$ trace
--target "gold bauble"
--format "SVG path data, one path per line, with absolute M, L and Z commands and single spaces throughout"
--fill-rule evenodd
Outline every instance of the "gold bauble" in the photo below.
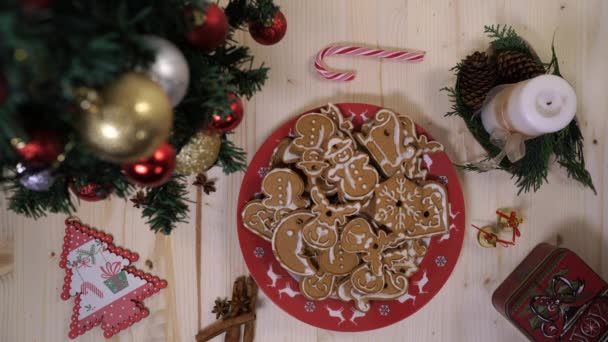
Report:
M 221 145 L 221 137 L 217 134 L 204 131 L 201 131 L 192 136 L 187 144 L 183 146 L 176 158 L 176 166 L 175 171 L 180 174 L 189 175 L 197 174 L 203 172 L 213 166 L 217 159 Z
M 135 162 L 149 156 L 164 142 L 168 139 L 172 126 L 173 116 L 171 103 L 167 96 L 158 84 L 142 74 L 129 72 L 114 81 L 101 91 L 98 98 L 91 96 L 82 99 L 80 105 L 84 110 L 83 117 L 80 127 L 82 139 L 93 151 L 99 158 L 116 163 L 128 163 Z

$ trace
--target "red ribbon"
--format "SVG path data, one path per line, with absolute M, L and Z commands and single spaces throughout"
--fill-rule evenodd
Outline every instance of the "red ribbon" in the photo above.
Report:
M 111 278 L 118 274 L 121 270 L 122 267 L 121 262 L 117 261 L 118 262 L 112 262 L 114 263 L 107 262 L 105 268 L 102 265 L 100 268 L 102 273 L 101 277 L 107 279 Z

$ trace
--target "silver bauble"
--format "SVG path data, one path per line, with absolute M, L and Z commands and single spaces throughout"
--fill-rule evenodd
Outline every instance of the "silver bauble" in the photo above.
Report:
M 155 61 L 151 64 L 146 72 L 149 77 L 158 83 L 165 92 L 169 98 L 174 108 L 183 98 L 187 92 L 190 78 L 190 73 L 187 61 L 179 49 L 168 40 L 155 36 L 145 34 L 144 39 L 146 43 L 155 53 Z
M 50 169 L 36 170 L 30 170 L 20 164 L 17 167 L 17 175 L 18 175 L 20 184 L 24 187 L 32 191 L 41 192 L 49 190 L 55 182 L 56 177 Z

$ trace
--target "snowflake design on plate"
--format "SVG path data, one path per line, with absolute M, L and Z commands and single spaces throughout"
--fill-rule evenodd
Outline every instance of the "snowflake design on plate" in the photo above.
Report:
M 390 313 L 390 308 L 388 304 L 382 304 L 379 308 L 379 312 L 381 316 L 388 316 Z
M 310 301 L 309 301 L 305 303 L 304 307 L 306 311 L 310 313 L 315 311 L 316 310 L 316 306 L 314 302 Z
M 265 166 L 261 167 L 260 167 L 258 171 L 258 175 L 262 178 L 263 178 L 267 175 L 269 171 L 269 167 Z
M 447 176 L 438 176 L 437 181 L 443 185 L 446 186 L 448 185 L 448 180 Z
M 441 255 L 439 256 L 437 256 L 435 260 L 436 265 L 440 267 L 444 267 L 447 263 L 447 258 L 445 256 Z
M 256 247 L 253 252 L 256 258 L 262 258 L 265 254 L 265 250 L 261 247 Z

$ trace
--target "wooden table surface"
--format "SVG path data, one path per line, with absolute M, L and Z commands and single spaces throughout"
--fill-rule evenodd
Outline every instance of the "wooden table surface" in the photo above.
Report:
M 524 337 L 494 310 L 489 299 L 495 288 L 535 245 L 546 240 L 573 249 L 602 276 L 608 279 L 608 177 L 608 150 L 604 141 L 608 128 L 608 0 L 557 1 L 457 0 L 389 0 L 375 1 L 326 0 L 278 1 L 289 22 L 286 38 L 274 47 L 258 46 L 245 32 L 238 35 L 243 42 L 251 46 L 256 58 L 272 68 L 265 88 L 246 105 L 245 118 L 233 139 L 252 156 L 269 134 L 287 119 L 305 110 L 331 102 L 364 102 L 391 108 L 411 116 L 441 142 L 454 162 L 472 161 L 481 156 L 481 150 L 460 119 L 442 117 L 450 106 L 447 95 L 438 90 L 455 82 L 449 68 L 472 51 L 486 48 L 488 40 L 483 33 L 483 24 L 512 24 L 535 48 L 541 58 L 548 61 L 553 34 L 562 72 L 578 93 L 578 115 L 586 142 L 585 155 L 599 195 L 568 179 L 562 168 L 552 167 L 548 181 L 538 193 L 519 196 L 508 174 L 496 172 L 486 174 L 460 173 L 467 207 L 467 230 L 461 256 L 450 279 L 431 302 L 407 320 L 378 331 L 354 334 L 329 332 L 311 327 L 288 316 L 262 295 L 258 312 L 257 341 L 520 341 Z M 145 302 L 151 312 L 150 317 L 114 337 L 112 341 L 192 341 L 200 328 L 214 321 L 211 310 L 215 297 L 230 295 L 233 279 L 247 272 L 237 241 L 235 209 L 242 173 L 226 177 L 214 168 L 209 175 L 217 180 L 218 191 L 208 196 L 191 186 L 191 223 L 180 225 L 169 237 L 152 233 L 129 202 L 115 199 L 93 204 L 81 203 L 77 215 L 84 221 L 114 235 L 116 243 L 139 253 L 138 267 L 169 280 L 169 287 Z M 60 300 L 64 272 L 58 266 L 64 230 L 64 215 L 54 215 L 35 221 L 8 212 L 6 200 L 0 198 L 0 341 L 66 341 L 73 303 Z M 339 57 L 330 59 L 331 66 L 358 70 L 357 79 L 349 83 L 333 83 L 319 78 L 310 66 L 317 51 L 334 42 L 365 44 L 373 47 L 414 48 L 428 51 L 425 61 L 416 65 L 359 58 Z M 514 248 L 480 249 L 470 224 L 482 225 L 493 222 L 495 209 L 501 207 L 516 207 L 524 210 L 523 236 Z M 77 340 L 82 341 L 103 341 L 102 331 L 98 327 Z

